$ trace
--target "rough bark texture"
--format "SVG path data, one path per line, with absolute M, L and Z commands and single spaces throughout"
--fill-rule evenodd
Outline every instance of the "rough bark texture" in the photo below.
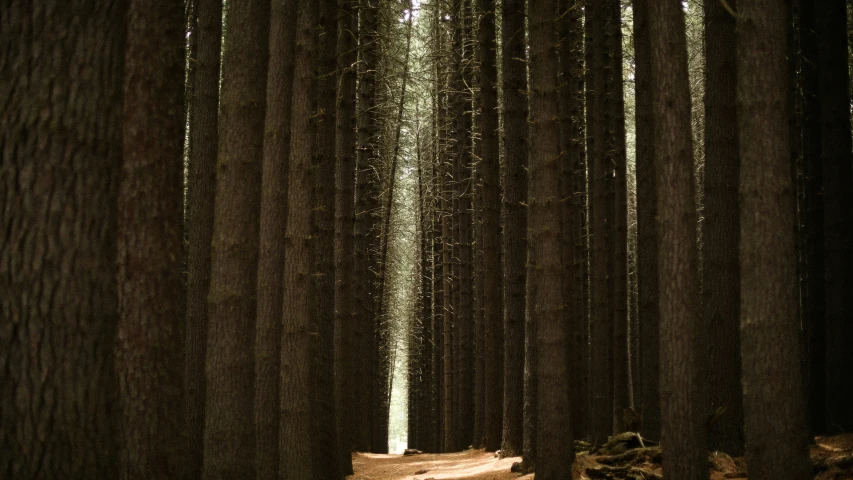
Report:
M 317 122 L 310 168 L 312 187 L 310 210 L 311 214 L 311 241 L 310 330 L 314 337 L 311 404 L 314 435 L 311 442 L 315 478 L 341 479 L 341 467 L 337 430 L 334 369 L 335 301 L 334 237 L 335 211 L 335 153 L 337 80 L 336 70 L 337 26 L 337 2 L 321 2 L 317 26 L 318 46 L 314 60 L 316 84 L 313 97 L 317 102 L 312 119 Z
M 5 2 L 0 23 L 0 97 L 5 99 L 0 115 L 0 195 L 2 199 L 0 249 L 0 363 L 3 373 L 0 395 L 4 402 L 0 416 L 0 477 L 15 479 L 88 478 L 116 478 L 118 474 L 118 404 L 114 354 L 117 315 L 116 288 L 116 188 L 121 165 L 121 97 L 125 15 L 124 2 L 78 0 L 58 2 Z
M 223 59 L 222 89 L 214 223 L 211 251 L 211 277 L 208 301 L 208 324 L 206 370 L 206 401 L 204 435 L 204 478 L 254 477 L 255 473 L 255 431 L 249 418 L 253 418 L 254 361 L 261 174 L 266 96 L 266 82 L 269 39 L 269 1 L 260 1 L 229 6 L 227 45 Z
M 296 33 L 291 115 L 291 134 L 288 183 L 288 209 L 284 248 L 285 254 L 282 330 L 281 361 L 281 389 L 280 472 L 286 472 L 293 478 L 320 478 L 314 471 L 313 457 L 314 441 L 313 429 L 315 412 L 312 400 L 314 335 L 312 331 L 312 261 L 311 214 L 313 178 L 311 168 L 317 124 L 313 119 L 316 94 L 313 88 L 318 37 L 315 29 L 319 19 L 318 4 L 310 0 L 302 0 L 299 5 Z M 333 458 L 326 458 L 331 464 L 337 461 Z
M 654 77 L 653 113 L 657 122 L 655 126 L 655 163 L 658 192 L 658 235 L 660 252 L 668 252 L 659 259 L 660 311 L 660 383 L 662 424 L 661 443 L 666 450 L 663 467 L 668 477 L 689 480 L 708 479 L 708 468 L 702 426 L 697 370 L 696 335 L 700 320 L 697 232 L 693 169 L 693 149 L 691 131 L 691 110 L 684 14 L 679 2 L 649 2 L 649 29 L 652 54 L 652 73 Z
M 482 148 L 482 154 L 478 165 L 481 176 L 482 244 L 482 276 L 483 329 L 485 334 L 484 383 L 484 414 L 483 445 L 487 451 L 499 450 L 501 444 L 503 401 L 503 329 L 502 310 L 503 302 L 500 279 L 501 268 L 500 235 L 500 181 L 497 97 L 496 35 L 495 26 L 495 0 L 479 0 L 480 17 L 479 34 L 480 85 L 479 100 L 481 111 L 480 133 Z
M 634 0 L 633 9 L 634 16 L 635 74 L 637 209 L 637 230 L 638 242 L 637 251 L 638 311 L 639 318 L 641 389 L 638 405 L 643 418 L 641 429 L 643 436 L 655 440 L 660 439 L 659 352 L 659 305 L 657 224 L 657 190 L 655 177 L 654 126 L 655 119 L 652 110 L 653 79 L 651 67 L 651 45 L 649 35 L 649 0 Z
M 740 144 L 741 279 L 741 340 L 746 452 L 750 478 L 763 479 L 786 478 L 793 480 L 811 478 L 807 449 L 806 415 L 800 375 L 798 336 L 799 332 L 795 245 L 794 191 L 792 183 L 788 117 L 790 113 L 786 54 L 787 8 L 784 3 L 767 0 L 740 0 L 737 23 L 738 114 L 740 137 L 751 140 Z
M 572 431 L 575 438 L 584 438 L 587 434 L 589 404 L 588 375 L 588 329 L 587 316 L 583 309 L 581 285 L 584 281 L 581 270 L 584 257 L 582 249 L 582 233 L 583 189 L 576 188 L 586 182 L 583 168 L 585 160 L 583 113 L 584 80 L 583 63 L 583 33 L 582 12 L 579 2 L 574 0 L 560 0 L 559 7 L 560 20 L 558 24 L 560 72 L 559 98 L 560 116 L 560 155 L 558 159 L 561 211 L 560 229 L 561 233 L 562 291 L 564 307 L 563 316 L 569 327 L 567 349 L 569 356 L 568 378 L 570 383 L 570 406 Z
M 850 400 L 853 396 L 853 376 L 850 371 L 853 360 L 853 257 L 850 248 L 853 238 L 853 157 L 851 153 L 850 112 L 846 2 L 842 0 L 815 1 L 818 51 L 821 151 L 824 185 L 824 225 L 826 265 L 825 284 L 826 306 L 825 316 L 826 360 L 826 427 L 832 433 L 853 431 L 853 411 L 850 407 Z
M 118 289 L 119 311 L 116 364 L 119 375 L 122 419 L 120 475 L 121 479 L 184 478 L 186 446 L 184 433 L 183 359 L 185 303 L 181 274 L 183 254 L 182 218 L 183 212 L 182 158 L 185 121 L 183 77 L 184 73 L 184 12 L 181 3 L 152 0 L 134 0 L 129 5 L 124 84 L 123 133 L 123 163 L 118 202 Z
M 705 172 L 702 271 L 703 275 L 702 304 L 703 319 L 699 333 L 700 347 L 700 376 L 703 380 L 707 403 L 701 406 L 702 414 L 709 415 L 723 407 L 726 412 L 708 429 L 708 448 L 713 451 L 719 450 L 734 456 L 743 455 L 743 412 L 740 379 L 741 370 L 740 353 L 740 276 L 738 250 L 740 230 L 737 189 L 739 174 L 739 155 L 736 107 L 736 83 L 735 20 L 718 0 L 706 0 L 704 7 L 705 43 Z M 729 5 L 736 9 L 736 3 L 732 0 Z
M 356 120 L 355 111 L 357 46 L 358 42 L 358 13 L 352 0 L 341 0 L 339 4 L 340 14 L 338 19 L 337 60 L 339 91 L 337 95 L 336 119 L 335 214 L 335 360 L 336 397 L 342 466 L 344 475 L 353 474 L 351 452 L 355 451 L 356 405 L 353 401 L 357 388 L 356 383 L 363 382 L 355 365 L 357 333 L 355 311 L 355 301 L 361 301 L 353 296 L 353 284 L 356 280 L 354 273 L 355 180 L 356 170 Z
M 523 0 L 502 0 L 502 59 L 503 143 L 504 153 L 502 179 L 504 188 L 503 201 L 503 295 L 505 306 L 503 321 L 504 331 L 504 384 L 503 425 L 501 450 L 504 457 L 522 454 L 523 414 L 524 340 L 527 219 L 525 201 L 527 189 L 527 97 L 525 18 L 525 5 Z
M 536 477 L 541 480 L 571 478 L 574 449 L 570 421 L 567 335 L 568 327 L 564 314 L 563 287 L 562 278 L 571 276 L 562 266 L 561 229 L 561 201 L 558 162 L 560 155 L 560 127 L 558 89 L 558 40 L 553 19 L 557 8 L 557 0 L 531 0 L 529 4 L 530 58 L 530 141 L 528 200 L 529 209 L 528 224 L 528 281 L 535 295 L 529 297 L 532 307 L 530 311 L 536 325 L 537 379 Z
M 294 0 L 272 0 L 270 18 L 271 27 L 269 44 L 270 58 L 267 82 L 265 134 L 262 173 L 259 259 L 258 264 L 258 309 L 255 342 L 255 387 L 254 408 L 257 449 L 256 456 L 257 479 L 279 479 L 280 382 L 281 330 L 284 257 L 285 223 L 287 212 L 288 161 L 290 142 L 290 116 L 292 101 L 294 38 L 296 15 L 292 14 L 298 5 Z
M 607 243 L 608 233 L 608 190 L 613 178 L 612 171 L 606 163 L 607 156 L 606 89 L 607 60 L 604 41 L 607 18 L 607 5 L 602 2 L 591 2 L 585 6 L 586 38 L 587 94 L 586 103 L 587 145 L 589 172 L 591 250 L 590 255 L 590 295 L 591 301 L 590 350 L 590 391 L 591 395 L 590 424 L 590 433 L 593 439 L 603 440 L 613 432 L 613 331 L 614 322 L 608 277 L 609 264 Z
M 205 405 L 205 369 L 207 342 L 207 299 L 210 282 L 211 241 L 213 236 L 216 165 L 218 138 L 218 114 L 221 40 L 222 32 L 222 0 L 198 0 L 195 6 L 197 12 L 196 49 L 193 94 L 190 104 L 192 127 L 189 133 L 189 145 L 190 153 L 187 184 L 187 308 L 185 357 L 186 419 L 188 442 L 188 474 L 190 478 L 200 478 L 203 468 Z
M 355 403 L 355 446 L 358 451 L 371 451 L 372 404 L 371 387 L 375 369 L 372 352 L 376 349 L 374 341 L 374 320 L 376 312 L 376 287 L 375 276 L 377 229 L 375 213 L 378 207 L 377 201 L 379 185 L 375 170 L 376 154 L 377 114 L 375 106 L 378 36 L 377 4 L 375 0 L 361 0 L 360 7 L 358 93 L 358 138 L 355 204 L 356 219 L 354 245 L 354 250 L 360 254 L 355 256 L 354 277 L 364 280 L 354 283 L 353 295 L 358 301 L 355 308 L 356 342 L 362 346 L 361 353 L 356 361 L 357 377 L 363 381 L 356 382 L 358 390 L 354 393 Z

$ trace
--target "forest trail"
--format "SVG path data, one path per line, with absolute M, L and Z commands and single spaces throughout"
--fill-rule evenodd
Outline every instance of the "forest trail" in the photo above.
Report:
M 443 480 L 534 480 L 533 474 L 523 476 L 510 471 L 513 463 L 522 461 L 520 457 L 496 458 L 494 453 L 481 450 L 467 450 L 463 452 L 438 454 L 396 455 L 357 453 L 353 455 L 354 475 L 348 476 L 347 480 Z M 615 480 L 630 479 L 661 479 L 660 450 L 656 448 L 629 448 L 625 453 L 615 455 L 579 453 L 574 464 L 574 479 L 589 480 L 600 478 Z M 829 437 L 817 437 L 815 445 L 810 447 L 810 455 L 816 480 L 826 480 L 853 479 L 853 433 Z M 709 454 L 710 480 L 723 480 L 732 478 L 747 479 L 744 458 L 732 458 L 724 454 Z

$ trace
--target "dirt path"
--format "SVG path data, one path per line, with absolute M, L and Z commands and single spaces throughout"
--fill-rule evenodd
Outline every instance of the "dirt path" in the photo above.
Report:
M 488 453 L 481 450 L 469 450 L 464 452 L 441 454 L 423 454 L 407 456 L 356 453 L 353 458 L 355 475 L 349 476 L 348 480 L 425 480 L 429 479 L 486 480 L 532 479 L 533 475 L 521 476 L 509 471 L 514 462 L 520 461 L 520 457 L 513 457 L 502 459 L 495 458 L 494 453 Z

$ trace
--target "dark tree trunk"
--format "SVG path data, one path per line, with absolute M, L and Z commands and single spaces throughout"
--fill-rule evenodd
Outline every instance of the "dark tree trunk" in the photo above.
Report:
M 0 89 L 4 104 L 0 118 L 0 183 L 2 190 L 0 269 L 0 308 L 3 320 L 0 330 L 0 359 L 4 372 L 0 395 L 4 402 L 0 419 L 0 476 L 7 478 L 118 478 L 118 385 L 114 357 L 117 316 L 116 285 L 116 206 L 121 159 L 122 82 L 126 12 L 123 2 L 78 0 L 58 2 L 5 2 L 0 31 L 0 74 L 4 80 Z
M 525 300 L 527 213 L 524 204 L 527 191 L 527 97 L 525 18 L 525 2 L 521 0 L 502 0 L 502 71 L 503 143 L 504 153 L 502 179 L 504 188 L 503 201 L 503 288 L 505 307 L 503 320 L 504 334 L 504 375 L 502 455 L 512 456 L 522 454 L 523 434 L 524 325 L 526 304 Z
M 726 412 L 708 429 L 708 445 L 711 451 L 720 451 L 737 456 L 743 454 L 743 412 L 741 387 L 740 336 L 740 275 L 738 251 L 740 229 L 737 189 L 740 163 L 739 158 L 736 105 L 736 83 L 735 20 L 718 0 L 706 0 L 704 5 L 705 47 L 705 169 L 703 243 L 703 297 L 701 330 L 698 334 L 701 348 L 699 370 L 707 401 L 699 410 L 707 416 L 723 407 Z M 729 5 L 736 9 L 736 3 L 730 0 Z
M 377 312 L 377 291 L 375 278 L 377 231 L 376 215 L 379 180 L 375 171 L 377 133 L 376 90 L 378 59 L 377 31 L 378 27 L 377 4 L 374 0 L 362 0 L 359 8 L 360 22 L 359 35 L 360 49 L 358 91 L 358 137 L 355 204 L 356 217 L 354 251 L 361 253 L 354 258 L 354 277 L 362 280 L 353 285 L 353 298 L 360 299 L 355 306 L 356 343 L 361 345 L 360 354 L 356 362 L 357 374 L 354 411 L 355 415 L 355 448 L 360 451 L 371 451 L 373 418 L 372 401 L 372 383 L 375 373 L 373 353 L 376 348 L 374 340 L 374 319 Z
M 786 51 L 788 29 L 786 4 L 765 0 L 740 0 L 738 9 L 737 26 L 738 115 L 740 138 L 751 139 L 740 143 L 740 188 L 741 239 L 740 252 L 741 286 L 741 342 L 743 377 L 746 458 L 752 479 L 788 478 L 793 480 L 811 478 L 807 448 L 806 418 L 799 361 L 799 331 L 795 244 L 794 191 L 792 183 L 788 118 L 790 114 Z
M 355 187 L 356 167 L 356 120 L 355 110 L 357 49 L 358 45 L 358 13 L 352 0 L 341 0 L 339 4 L 340 12 L 338 20 L 337 45 L 337 60 L 339 91 L 337 95 L 336 118 L 335 219 L 335 370 L 337 410 L 343 475 L 353 474 L 351 453 L 355 450 L 357 406 L 353 400 L 358 388 L 356 384 L 361 381 L 355 362 L 357 333 L 355 311 L 355 303 L 360 300 L 353 296 L 353 284 L 356 280 L 354 268 Z
M 482 244 L 482 276 L 483 327 L 485 340 L 484 377 L 484 414 L 483 445 L 487 451 L 498 450 L 501 446 L 503 399 L 503 362 L 504 356 L 502 312 L 503 302 L 500 279 L 501 268 L 500 235 L 500 180 L 497 97 L 496 35 L 495 26 L 495 0 L 479 0 L 480 20 L 478 41 L 480 61 L 480 87 L 479 98 L 481 113 L 480 132 L 482 147 L 482 154 L 478 164 L 481 178 Z
M 124 81 L 123 136 L 123 164 L 118 203 L 118 287 L 119 315 L 116 361 L 119 378 L 122 419 L 120 479 L 184 478 L 186 446 L 184 431 L 183 358 L 185 302 L 181 274 L 183 254 L 182 216 L 183 212 L 182 158 L 185 126 L 183 77 L 184 73 L 185 20 L 182 5 L 177 2 L 134 0 L 129 5 Z
M 825 314 L 826 310 L 824 231 L 824 215 L 823 168 L 821 152 L 821 107 L 819 97 L 819 70 L 816 60 L 819 56 L 814 2 L 799 1 L 799 38 L 801 53 L 799 81 L 802 94 L 802 137 L 803 201 L 800 215 L 803 232 L 801 236 L 805 267 L 803 283 L 801 290 L 803 310 L 801 314 L 805 337 L 806 368 L 804 381 L 807 388 L 809 421 L 811 433 L 826 433 L 825 413 L 826 391 L 826 345 Z
M 583 169 L 585 154 L 583 116 L 584 75 L 583 68 L 583 34 L 582 11 L 577 0 L 560 0 L 559 13 L 561 20 L 558 24 L 560 71 L 559 103 L 560 109 L 560 145 L 559 170 L 561 213 L 560 229 L 561 233 L 562 291 L 564 306 L 564 317 L 569 329 L 567 335 L 567 351 L 569 355 L 570 406 L 572 430 L 574 438 L 584 438 L 587 433 L 587 414 L 589 410 L 588 369 L 588 331 L 587 316 L 583 309 L 582 292 L 580 284 L 584 279 L 578 275 L 584 260 L 582 249 L 578 248 L 582 241 L 582 230 L 583 192 L 575 189 L 584 182 L 578 182 L 578 177 L 585 177 Z
M 592 438 L 603 441 L 613 432 L 613 331 L 614 321 L 607 273 L 609 267 L 607 243 L 608 233 L 608 191 L 613 172 L 606 167 L 607 152 L 606 93 L 607 83 L 606 74 L 608 69 L 605 45 L 605 34 L 607 18 L 606 4 L 599 2 L 590 2 L 585 8 L 587 92 L 586 105 L 587 145 L 589 172 L 591 253 L 590 272 L 591 323 L 590 328 L 590 392 L 591 396 L 590 431 Z
M 658 190 L 657 232 L 660 251 L 668 253 L 659 259 L 660 311 L 660 379 L 662 426 L 661 443 L 666 450 L 663 468 L 669 478 L 690 479 L 707 479 L 709 475 L 702 426 L 697 370 L 696 336 L 700 322 L 700 310 L 694 169 L 693 148 L 691 130 L 691 109 L 684 13 L 678 2 L 649 2 L 649 30 L 653 79 L 653 113 L 655 117 L 655 165 Z
M 825 315 L 826 361 L 826 425 L 831 433 L 853 431 L 853 411 L 850 407 L 850 400 L 853 396 L 853 376 L 850 371 L 853 360 L 853 277 L 853 255 L 850 250 L 853 237 L 853 157 L 851 153 L 850 112 L 846 1 L 842 0 L 815 1 L 815 10 L 818 52 L 821 151 L 824 186 L 824 231 L 826 263 L 825 285 L 826 305 Z
M 315 2 L 307 0 L 299 2 L 295 44 L 294 73 L 292 90 L 291 131 L 288 184 L 288 194 L 285 254 L 281 359 L 281 389 L 280 472 L 287 472 L 292 478 L 320 478 L 314 471 L 313 456 L 315 436 L 313 432 L 315 409 L 312 401 L 314 336 L 312 332 L 312 237 L 312 194 L 314 178 L 311 172 L 311 164 L 314 153 L 314 141 L 318 125 L 314 120 L 316 91 L 314 87 L 315 65 L 318 52 L 318 39 L 315 29 L 319 19 L 319 5 Z M 329 463 L 336 463 L 336 458 L 326 458 Z
M 269 1 L 260 1 L 249 4 L 234 4 L 229 7 L 227 45 L 223 59 L 221 111 L 213 237 L 211 249 L 211 277 L 208 301 L 208 323 L 206 370 L 206 401 L 204 435 L 204 478 L 255 477 L 255 435 L 253 423 L 246 420 L 253 417 L 254 367 L 254 349 L 259 239 L 260 196 L 269 37 Z
M 605 18 L 604 46 L 606 63 L 604 116 L 606 136 L 604 157 L 608 199 L 606 207 L 608 274 L 608 318 L 612 318 L 612 359 L 613 363 L 612 382 L 613 393 L 612 408 L 612 431 L 617 432 L 623 430 L 622 419 L 623 410 L 630 407 L 631 392 L 628 335 L 628 274 L 627 251 L 627 169 L 623 73 L 621 0 L 608 0 L 603 3 Z
M 640 347 L 640 366 L 642 390 L 640 396 L 639 407 L 642 418 L 641 430 L 644 436 L 657 441 L 660 437 L 659 344 L 658 249 L 656 228 L 657 206 L 657 192 L 655 176 L 654 127 L 655 118 L 652 112 L 652 90 L 654 82 L 651 67 L 651 45 L 649 35 L 649 0 L 634 0 L 633 9 L 634 16 L 635 78 L 637 209 L 637 231 L 638 241 L 637 252 L 638 304 Z
M 255 422 L 257 447 L 256 464 L 258 480 L 279 478 L 280 384 L 281 332 L 284 258 L 285 226 L 287 210 L 288 160 L 290 144 L 290 115 L 292 103 L 293 64 L 296 16 L 292 13 L 299 5 L 293 0 L 273 0 L 271 4 L 270 60 L 267 81 L 267 103 L 261 195 L 260 240 L 258 268 L 258 310 L 255 341 Z
M 188 442 L 187 475 L 191 478 L 201 478 L 203 468 L 205 407 L 205 372 L 207 337 L 207 299 L 210 283 L 211 244 L 213 235 L 216 164 L 218 140 L 218 120 L 220 57 L 222 30 L 222 0 L 197 0 L 195 7 L 197 14 L 197 30 L 193 32 L 197 52 L 194 73 L 193 97 L 190 103 L 190 116 L 192 124 L 189 134 L 189 148 L 190 152 L 187 185 L 187 307 L 185 359 L 186 419 Z
M 314 60 L 315 68 L 315 95 L 317 106 L 313 116 L 317 123 L 309 176 L 312 180 L 311 211 L 311 255 L 312 259 L 310 320 L 312 333 L 316 333 L 314 349 L 311 407 L 314 424 L 313 450 L 315 478 L 342 478 L 342 466 L 338 460 L 340 446 L 338 441 L 335 393 L 335 270 L 334 262 L 335 240 L 335 202 L 336 138 L 337 60 L 338 7 L 336 2 L 321 2 L 317 26 L 318 46 Z
M 530 66 L 530 140 L 528 204 L 529 208 L 528 225 L 528 279 L 530 296 L 529 311 L 536 326 L 536 416 L 537 420 L 535 461 L 536 475 L 540 480 L 571 478 L 574 452 L 570 415 L 568 366 L 569 356 L 567 335 L 569 326 L 564 315 L 563 287 L 562 278 L 572 276 L 561 264 L 563 250 L 560 233 L 562 207 L 559 176 L 560 130 L 558 87 L 558 58 L 556 49 L 559 42 L 553 19 L 557 10 L 558 0 L 531 0 L 529 4 Z

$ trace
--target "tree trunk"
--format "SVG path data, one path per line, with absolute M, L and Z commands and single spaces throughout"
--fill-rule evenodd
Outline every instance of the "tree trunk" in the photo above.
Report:
M 528 132 L 527 121 L 528 108 L 526 95 L 527 89 L 525 24 L 525 0 L 502 0 L 502 70 L 503 144 L 504 152 L 502 180 L 504 186 L 503 205 L 503 286 L 505 306 L 503 321 L 504 331 L 504 381 L 503 426 L 501 450 L 504 457 L 522 454 L 523 434 L 524 325 L 526 304 L 525 300 L 527 217 L 525 202 L 527 190 L 527 160 L 526 141 Z
M 641 392 L 639 406 L 642 417 L 641 430 L 644 436 L 656 440 L 660 440 L 659 343 L 659 322 L 658 249 L 656 229 L 657 205 L 657 190 L 655 178 L 654 117 L 652 113 L 652 89 L 654 82 L 651 66 L 651 45 L 649 35 L 649 0 L 634 0 L 633 9 L 634 16 L 635 74 L 637 217 L 637 253 L 638 303 L 640 347 Z
M 355 109 L 356 83 L 356 66 L 358 50 L 358 14 L 352 0 L 341 0 L 339 4 L 340 12 L 338 20 L 337 45 L 337 61 L 339 89 L 337 97 L 336 118 L 335 219 L 335 371 L 337 411 L 343 474 L 353 474 L 351 453 L 356 449 L 355 436 L 357 427 L 354 397 L 358 388 L 356 384 L 362 381 L 355 364 L 357 332 L 355 310 L 355 303 L 360 300 L 353 296 L 353 285 L 356 280 L 354 268 L 355 185 L 356 169 L 356 120 Z M 366 281 L 362 276 L 358 281 Z
M 558 86 L 558 58 L 554 49 L 560 44 L 553 20 L 558 4 L 557 0 L 531 0 L 529 4 L 530 66 L 530 140 L 528 204 L 529 208 L 528 227 L 530 241 L 528 245 L 528 281 L 531 293 L 529 310 L 536 326 L 537 379 L 536 408 L 536 477 L 542 480 L 571 478 L 574 452 L 570 415 L 568 366 L 569 356 L 567 335 L 569 326 L 564 315 L 563 287 L 562 278 L 571 277 L 562 264 L 560 229 L 562 208 L 558 162 L 560 155 L 560 128 Z
M 707 403 L 701 406 L 701 413 L 708 415 L 723 407 L 726 412 L 708 430 L 708 445 L 711 451 L 719 450 L 734 456 L 743 455 L 743 417 L 740 356 L 740 275 L 738 254 L 739 234 L 739 220 L 737 186 L 739 172 L 738 139 L 736 109 L 735 20 L 718 0 L 706 0 L 704 6 L 705 46 L 705 168 L 703 245 L 703 297 L 701 330 L 698 334 L 701 348 L 699 370 L 705 389 Z M 729 6 L 737 8 L 733 0 Z
M 0 359 L 4 372 L 0 395 L 4 402 L 0 425 L 0 469 L 7 478 L 116 478 L 118 473 L 118 385 L 114 357 L 117 316 L 116 287 L 116 205 L 121 158 L 122 79 L 126 13 L 123 2 L 77 0 L 61 2 L 6 2 L 3 8 L 3 26 L 0 30 L 3 111 L 0 115 L 0 179 L 4 206 L 0 213 L 3 246 L 0 250 L 0 309 L 4 321 L 0 334 Z
M 181 228 L 183 212 L 182 158 L 185 126 L 183 75 L 184 69 L 185 20 L 182 5 L 176 2 L 136 0 L 129 4 L 127 41 L 125 59 L 123 123 L 123 165 L 118 198 L 118 286 L 119 316 L 116 359 L 122 415 L 120 478 L 125 479 L 184 478 L 186 446 L 184 432 L 183 360 L 185 303 L 181 271 L 183 240 Z
M 362 0 L 359 9 L 360 20 L 359 37 L 358 106 L 357 124 L 358 140 L 356 174 L 356 209 L 354 251 L 361 253 L 354 258 L 354 277 L 362 280 L 353 285 L 353 298 L 360 299 L 355 308 L 356 342 L 363 347 L 356 363 L 358 369 L 355 396 L 355 448 L 360 451 L 372 451 L 372 383 L 375 372 L 373 353 L 376 348 L 374 341 L 374 319 L 376 315 L 377 295 L 375 268 L 377 259 L 376 245 L 378 240 L 376 216 L 379 181 L 375 170 L 377 133 L 376 90 L 378 59 L 378 28 L 377 5 L 375 1 Z
M 484 414 L 483 445 L 487 451 L 499 450 L 501 444 L 503 397 L 503 337 L 502 308 L 503 302 L 500 279 L 501 267 L 500 236 L 500 180 L 497 97 L 496 35 L 495 26 L 495 0 L 479 0 L 480 20 L 478 39 L 480 62 L 480 87 L 479 98 L 481 113 L 480 131 L 482 154 L 478 164 L 481 177 L 481 190 L 482 232 L 482 273 L 480 281 L 482 285 L 483 327 L 485 339 L 484 378 Z
M 849 251 L 853 239 L 853 155 L 851 151 L 850 110 L 846 2 L 842 0 L 823 0 L 815 3 L 818 51 L 821 151 L 824 186 L 824 225 L 826 266 L 825 283 L 826 305 L 825 315 L 826 361 L 826 424 L 833 433 L 853 430 L 853 411 L 850 407 L 850 400 L 853 396 L 853 376 L 850 372 L 850 366 L 853 362 L 853 317 L 853 254 Z
M 564 308 L 564 317 L 569 329 L 567 335 L 567 349 L 569 356 L 570 405 L 572 430 L 574 438 L 584 438 L 587 434 L 587 415 L 589 410 L 588 369 L 588 329 L 587 316 L 583 308 L 581 284 L 584 280 L 578 274 L 584 261 L 581 247 L 582 231 L 583 191 L 576 191 L 576 187 L 584 182 L 578 182 L 578 177 L 586 177 L 583 169 L 585 153 L 584 144 L 583 106 L 584 84 L 583 59 L 583 29 L 581 4 L 575 0 L 561 0 L 559 6 L 560 21 L 558 25 L 560 43 L 559 47 L 560 71 L 560 145 L 559 170 L 561 213 L 561 254 L 563 270 L 562 285 Z
M 609 267 L 607 243 L 608 233 L 608 194 L 609 184 L 612 180 L 612 172 L 605 163 L 607 158 L 606 87 L 607 58 L 604 42 L 607 14 L 606 4 L 589 2 L 585 9 L 587 92 L 586 105 L 587 145 L 589 173 L 591 253 L 590 274 L 591 321 L 590 330 L 590 390 L 592 401 L 590 413 L 590 433 L 593 439 L 604 441 L 613 431 L 613 384 L 612 380 L 613 318 L 611 307 L 607 273 Z
M 694 161 L 691 128 L 691 109 L 684 13 L 679 2 L 649 2 L 649 26 L 653 83 L 652 105 L 655 118 L 655 165 L 658 190 L 657 231 L 660 251 L 669 253 L 659 259 L 660 313 L 660 383 L 662 424 L 661 443 L 666 450 L 663 468 L 669 478 L 705 480 L 709 477 L 705 444 L 703 437 L 697 369 L 697 334 L 700 322 L 697 230 L 693 167 Z
M 310 329 L 314 336 L 312 392 L 311 402 L 314 431 L 312 446 L 315 478 L 342 478 L 337 429 L 335 390 L 335 301 L 335 270 L 334 266 L 335 236 L 335 170 L 336 160 L 335 141 L 329 141 L 336 138 L 337 56 L 338 7 L 336 2 L 321 2 L 317 25 L 318 47 L 314 58 L 316 86 L 314 92 L 317 104 L 313 117 L 317 123 L 309 172 L 311 180 L 311 270 L 310 297 L 312 301 L 310 308 Z
M 292 102 L 293 66 L 296 15 L 291 14 L 299 5 L 293 0 L 274 0 L 271 4 L 270 60 L 267 81 L 267 103 L 261 195 L 260 240 L 258 268 L 258 311 L 255 342 L 255 416 L 257 451 L 257 479 L 279 479 L 280 386 L 281 330 L 284 258 L 285 226 L 287 210 L 288 160 L 290 144 L 290 115 Z
M 790 113 L 786 54 L 787 8 L 785 4 L 766 0 L 740 0 L 738 9 L 737 26 L 738 113 L 740 137 L 751 141 L 740 143 L 740 185 L 741 243 L 740 247 L 741 287 L 741 340 L 746 452 L 751 478 L 760 479 L 786 478 L 793 480 L 811 478 L 806 446 L 807 440 L 806 417 L 800 374 L 798 337 L 799 333 L 795 246 L 794 192 L 792 182 L 788 118 Z
M 210 283 L 211 244 L 213 235 L 218 127 L 220 60 L 222 33 L 222 0 L 197 0 L 196 8 L 198 29 L 191 34 L 197 35 L 193 95 L 190 105 L 192 125 L 189 132 L 189 147 L 190 153 L 187 184 L 187 307 L 185 359 L 186 419 L 188 442 L 187 475 L 191 478 L 201 478 L 203 468 L 205 407 L 205 371 L 208 321 L 207 300 Z
M 292 94 L 290 154 L 289 158 L 288 195 L 285 252 L 281 363 L 281 391 L 280 472 L 286 472 L 293 478 L 319 478 L 312 463 L 315 437 L 313 430 L 315 412 L 312 393 L 314 371 L 312 321 L 312 225 L 312 194 L 314 178 L 311 173 L 311 162 L 314 155 L 314 142 L 318 124 L 313 119 L 317 94 L 314 83 L 318 44 L 315 28 L 319 21 L 319 4 L 307 0 L 300 2 L 298 9 Z M 327 458 L 330 463 L 335 463 L 337 459 Z

